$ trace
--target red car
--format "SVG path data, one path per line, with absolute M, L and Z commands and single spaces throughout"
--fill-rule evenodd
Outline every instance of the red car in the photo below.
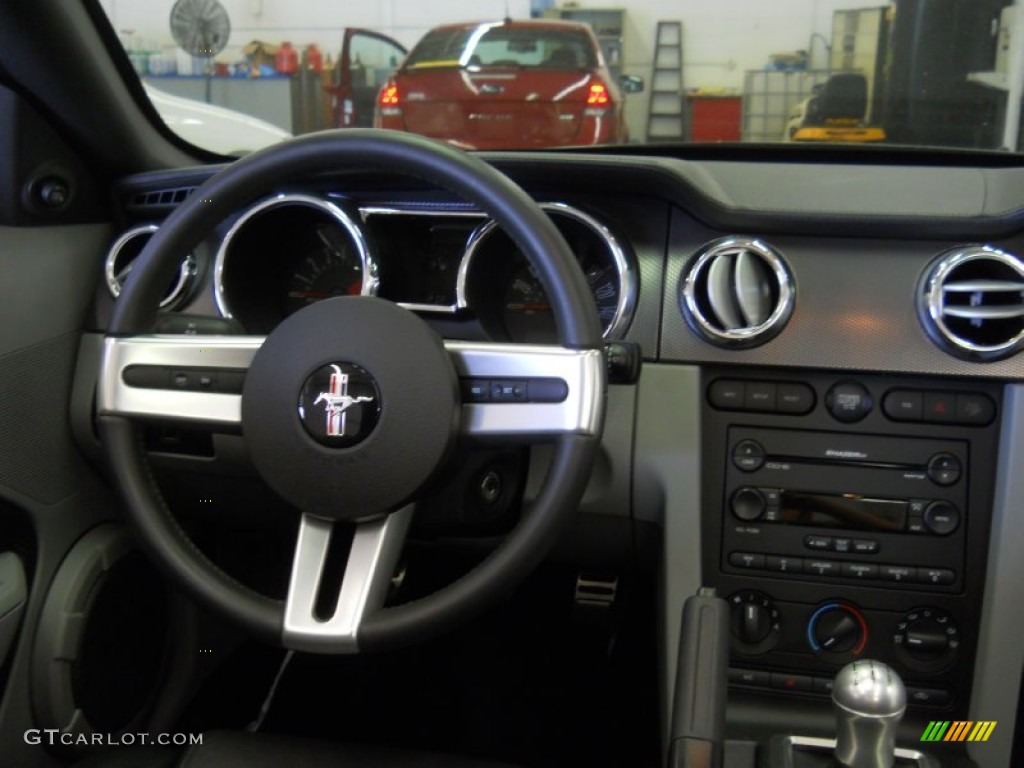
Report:
M 375 121 L 377 127 L 409 131 L 440 139 L 468 149 L 499 149 L 623 143 L 628 140 L 622 92 L 606 66 L 595 36 L 589 25 L 555 20 L 506 20 L 501 22 L 439 26 L 425 35 L 379 92 Z M 631 91 L 643 88 L 640 78 L 624 78 L 624 88 Z

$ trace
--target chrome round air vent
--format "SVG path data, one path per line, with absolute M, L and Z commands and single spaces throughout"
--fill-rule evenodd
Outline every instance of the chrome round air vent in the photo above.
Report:
M 727 237 L 709 243 L 698 252 L 683 271 L 680 282 L 680 305 L 684 316 L 691 327 L 711 343 L 727 347 L 749 347 L 766 342 L 781 331 L 793 310 L 795 291 L 793 279 L 786 264 L 778 252 L 762 241 L 745 237 Z
M 987 361 L 1000 359 L 1018 352 L 1024 345 L 1024 260 L 1017 256 L 988 246 L 975 245 L 956 248 L 941 255 L 931 264 L 922 277 L 917 294 L 917 305 L 921 322 L 931 338 L 949 353 L 966 359 Z
M 105 277 L 108 288 L 113 298 L 117 298 L 134 264 L 147 242 L 159 227 L 151 224 L 137 227 L 129 230 L 120 235 L 111 246 L 105 262 Z M 160 304 L 160 308 L 168 308 L 179 302 L 187 293 L 196 275 L 196 261 L 190 253 L 182 262 L 180 267 Z

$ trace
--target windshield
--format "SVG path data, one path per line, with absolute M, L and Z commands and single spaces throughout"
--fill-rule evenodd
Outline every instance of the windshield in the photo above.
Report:
M 299 134 L 331 128 L 376 127 L 424 134 L 466 149 L 520 149 L 649 143 L 868 144 L 1018 151 L 1024 73 L 1024 14 L 1009 0 L 901 0 L 860 6 L 847 0 L 718 0 L 680 0 L 669 7 L 651 0 L 628 0 L 615 7 L 560 6 L 546 0 L 470 3 L 465 0 L 439 0 L 433 3 L 341 4 L 315 0 L 99 0 L 160 117 L 189 143 L 223 154 L 242 154 Z

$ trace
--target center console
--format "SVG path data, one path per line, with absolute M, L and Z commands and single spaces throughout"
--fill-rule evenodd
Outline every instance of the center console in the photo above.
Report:
M 983 591 L 997 445 L 1000 388 L 987 382 L 805 372 L 708 369 L 703 380 L 702 451 L 706 461 L 702 489 L 703 581 L 730 603 L 729 685 L 732 693 L 776 702 L 827 699 L 837 670 L 850 661 L 866 657 L 888 663 L 906 683 L 909 717 L 918 721 L 966 719 Z

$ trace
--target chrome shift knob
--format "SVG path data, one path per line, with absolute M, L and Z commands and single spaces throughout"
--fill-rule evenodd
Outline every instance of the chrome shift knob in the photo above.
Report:
M 896 731 L 905 711 L 906 693 L 902 680 L 890 667 L 883 663 L 871 660 L 858 660 L 847 665 L 840 670 L 834 682 L 832 698 L 837 718 L 837 739 L 835 756 L 840 765 L 850 768 L 893 768 Z

